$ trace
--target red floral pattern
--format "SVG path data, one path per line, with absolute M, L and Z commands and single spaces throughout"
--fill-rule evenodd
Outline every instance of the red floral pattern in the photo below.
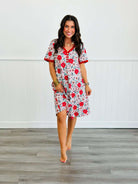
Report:
M 58 112 L 60 112 L 65 109 L 67 110 L 67 115 L 73 119 L 73 117 L 79 117 L 87 115 L 90 113 L 89 102 L 88 97 L 86 94 L 84 81 L 81 75 L 80 66 L 81 63 L 85 63 L 89 61 L 88 60 L 86 50 L 83 46 L 82 51 L 82 52 L 79 58 L 78 55 L 76 51 L 74 45 L 68 52 L 64 47 L 62 48 L 58 48 L 58 53 L 54 53 L 54 46 L 56 39 L 53 39 L 50 43 L 46 54 L 44 58 L 45 61 L 50 62 L 55 62 L 55 69 L 57 78 L 59 82 L 61 82 L 64 89 L 64 92 L 59 92 L 55 90 L 55 87 L 53 81 L 51 85 L 54 92 L 55 106 L 56 116 Z

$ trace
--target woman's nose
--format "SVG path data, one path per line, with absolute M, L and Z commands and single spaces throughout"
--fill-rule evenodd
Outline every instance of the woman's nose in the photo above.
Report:
M 68 28 L 68 31 L 72 30 L 70 29 L 72 28 Z

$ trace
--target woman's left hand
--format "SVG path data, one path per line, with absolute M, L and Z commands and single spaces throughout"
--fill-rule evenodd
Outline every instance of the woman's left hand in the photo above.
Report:
M 89 96 L 90 96 L 92 91 L 90 87 L 87 85 L 85 87 L 86 95 Z

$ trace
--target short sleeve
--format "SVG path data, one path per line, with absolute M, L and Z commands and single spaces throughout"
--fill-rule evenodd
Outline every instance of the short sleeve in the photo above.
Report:
M 44 60 L 48 62 L 54 62 L 54 56 L 55 48 L 54 50 L 55 39 L 53 39 L 50 43 L 48 47 L 48 49 L 45 55 Z
M 88 58 L 86 50 L 83 44 L 82 51 L 82 52 L 79 58 L 79 64 L 86 63 L 88 62 Z

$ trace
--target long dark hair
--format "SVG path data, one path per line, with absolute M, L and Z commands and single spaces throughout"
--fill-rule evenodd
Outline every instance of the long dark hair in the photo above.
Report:
M 75 34 L 71 37 L 71 41 L 74 42 L 75 46 L 75 49 L 79 56 L 80 56 L 82 50 L 81 46 L 81 44 L 83 48 L 83 42 L 81 41 L 81 37 L 79 25 L 78 21 L 76 17 L 72 15 L 66 15 L 62 20 L 60 24 L 60 27 L 58 31 L 58 37 L 54 45 L 55 53 L 59 52 L 58 51 L 58 48 L 61 47 L 63 47 L 64 43 L 65 36 L 63 32 L 64 27 L 67 20 L 71 20 L 74 21 L 75 27 Z

